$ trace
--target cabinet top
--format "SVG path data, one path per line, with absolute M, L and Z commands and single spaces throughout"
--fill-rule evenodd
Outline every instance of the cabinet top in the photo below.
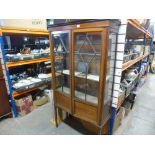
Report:
M 56 28 L 61 27 L 59 28 L 66 27 L 68 29 L 70 29 L 79 28 L 76 26 L 81 25 L 81 29 L 83 24 L 85 28 L 86 27 L 103 27 L 112 26 L 113 28 L 113 23 L 116 27 L 117 26 L 121 24 L 120 20 L 116 19 L 60 19 L 58 20 L 54 20 L 53 23 L 54 24 L 48 25 L 48 29 L 49 31 L 53 31 Z

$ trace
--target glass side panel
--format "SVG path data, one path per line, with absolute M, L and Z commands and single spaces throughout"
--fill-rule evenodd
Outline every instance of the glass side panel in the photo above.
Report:
M 114 76 L 114 69 L 115 59 L 116 43 L 115 45 L 116 41 L 116 36 L 117 38 L 116 34 L 112 33 L 111 34 L 109 30 L 108 42 L 108 46 L 107 61 L 106 60 L 107 65 L 106 76 L 106 81 L 104 89 L 104 104 L 102 114 L 102 123 L 104 124 L 107 120 L 108 119 L 109 119 L 111 111 L 111 105 L 112 95 L 113 89 L 112 91 Z
M 56 32 L 52 32 L 52 34 L 54 45 L 54 57 L 55 57 L 54 61 L 55 71 L 55 75 L 56 87 L 57 91 L 61 92 L 65 94 L 70 95 L 70 62 L 70 57 L 69 40 L 69 34 L 68 32 L 58 31 L 54 31 Z
M 98 104 L 98 94 L 99 84 L 100 66 L 101 52 L 102 48 L 101 41 L 102 41 L 101 32 L 79 32 L 74 34 L 74 73 L 75 79 L 74 88 L 75 92 L 74 93 L 76 98 L 80 99 L 86 102 L 89 102 L 94 104 Z
M 104 104 L 108 104 L 112 97 L 112 89 L 113 83 L 114 67 L 115 54 L 116 48 L 115 50 L 116 46 L 116 34 L 112 33 L 109 33 L 108 46 L 107 60 L 107 64 L 106 79 L 105 89 L 104 100 Z

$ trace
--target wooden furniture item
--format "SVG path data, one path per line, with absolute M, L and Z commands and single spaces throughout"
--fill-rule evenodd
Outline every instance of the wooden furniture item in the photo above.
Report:
M 90 123 L 101 129 L 99 132 L 101 135 L 101 131 L 110 118 L 111 111 L 113 79 L 114 71 L 114 65 L 116 46 L 118 28 L 120 23 L 118 20 L 91 20 L 86 22 L 68 24 L 60 25 L 52 25 L 49 29 L 51 43 L 52 61 L 52 81 L 55 109 L 55 113 L 56 123 L 57 125 L 57 112 L 62 110 L 67 112 L 75 117 L 79 118 Z M 62 56 L 62 59 L 57 60 L 53 57 L 58 56 Z
M 9 102 L 9 97 L 7 91 L 4 77 L 2 68 L 1 64 L 1 60 L 0 63 L 0 118 L 1 118 L 7 115 L 11 114 L 11 108 Z

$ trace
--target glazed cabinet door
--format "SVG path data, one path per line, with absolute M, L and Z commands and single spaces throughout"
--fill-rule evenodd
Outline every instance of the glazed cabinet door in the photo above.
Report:
M 98 118 L 98 112 L 101 102 L 100 101 L 101 95 L 100 97 L 101 92 L 100 91 L 104 88 L 100 86 L 104 84 L 101 75 L 101 69 L 103 68 L 101 64 L 103 53 L 103 36 L 104 28 L 92 28 L 90 29 L 80 29 L 74 30 L 72 35 L 73 39 L 72 45 L 73 49 L 73 74 L 74 78 L 73 82 L 74 92 L 74 113 L 83 119 L 93 122 L 97 122 Z
M 67 111 L 70 111 L 71 109 L 71 85 L 70 66 L 70 61 L 71 63 L 70 56 L 70 31 L 53 31 L 55 32 L 51 32 L 53 47 L 52 46 L 53 51 L 52 52 L 53 56 L 53 60 L 52 65 L 53 66 L 52 71 L 53 69 L 52 75 L 54 95 L 55 104 L 63 108 Z

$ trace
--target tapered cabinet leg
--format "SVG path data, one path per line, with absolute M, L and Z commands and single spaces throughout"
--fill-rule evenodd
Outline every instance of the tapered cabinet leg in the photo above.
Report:
M 58 108 L 58 118 L 59 122 L 63 121 L 63 114 L 62 109 Z
M 55 112 L 55 124 L 57 128 L 58 126 L 58 115 L 57 108 L 58 107 L 54 106 Z
M 102 135 L 102 128 L 99 128 L 98 135 Z

